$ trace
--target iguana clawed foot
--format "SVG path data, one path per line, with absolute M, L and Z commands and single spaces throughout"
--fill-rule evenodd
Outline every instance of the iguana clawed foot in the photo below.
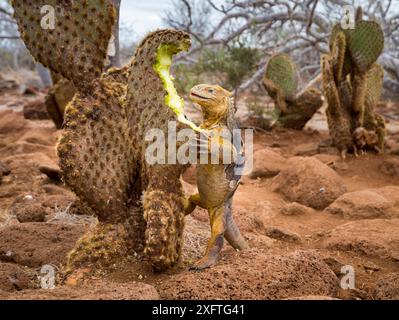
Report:
M 217 256 L 205 256 L 193 264 L 189 269 L 191 271 L 199 271 L 212 267 L 218 263 L 219 257 Z

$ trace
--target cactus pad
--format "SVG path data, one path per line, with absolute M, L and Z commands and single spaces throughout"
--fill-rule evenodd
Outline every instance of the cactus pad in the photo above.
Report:
M 384 47 L 384 35 L 380 25 L 376 22 L 370 21 L 361 21 L 356 23 L 356 27 L 354 30 L 350 30 L 349 37 L 349 49 L 351 57 L 357 68 L 361 72 L 366 72 L 375 63 L 382 52 Z
M 298 80 L 296 67 L 289 56 L 285 54 L 277 54 L 270 59 L 267 66 L 266 73 L 266 78 L 274 82 L 277 86 L 281 88 L 285 96 L 286 97 L 294 95 L 297 93 Z
M 383 69 L 379 64 L 375 64 L 366 75 L 366 103 L 368 103 L 374 106 L 376 106 L 379 101 L 381 97 L 383 87 L 383 83 L 384 73 Z
M 111 0 L 91 0 L 71 1 L 49 0 L 33 0 L 29 1 L 13 0 L 14 15 L 18 23 L 22 38 L 35 59 L 53 71 L 61 74 L 66 78 L 73 81 L 75 85 L 83 89 L 102 73 L 104 62 L 107 56 L 108 45 L 115 19 L 115 11 Z M 42 27 L 42 22 L 47 20 L 45 13 L 51 15 L 51 12 L 41 13 L 41 9 L 50 6 L 54 9 L 54 29 L 47 29 Z M 50 23 L 46 26 L 52 27 Z

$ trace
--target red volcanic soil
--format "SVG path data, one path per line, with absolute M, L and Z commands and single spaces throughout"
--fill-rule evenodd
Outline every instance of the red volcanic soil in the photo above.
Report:
M 200 272 L 189 271 L 189 266 L 202 255 L 209 233 L 208 216 L 204 210 L 198 209 L 186 220 L 185 243 L 182 262 L 179 266 L 163 274 L 154 274 L 147 263 L 138 258 L 124 259 L 104 268 L 94 266 L 80 269 L 66 275 L 63 270 L 68 253 L 74 248 L 77 240 L 95 226 L 97 220 L 76 204 L 76 198 L 55 176 L 47 177 L 57 169 L 56 142 L 59 135 L 50 120 L 26 120 L 20 107 L 30 101 L 16 95 L 1 98 L 0 102 L 16 100 L 0 112 L 0 299 L 333 299 L 399 299 L 399 156 L 399 135 L 392 129 L 389 134 L 387 155 L 379 156 L 371 153 L 357 159 L 352 156 L 344 163 L 338 157 L 332 148 L 318 146 L 329 137 L 325 131 L 306 130 L 301 132 L 288 130 L 258 131 L 255 136 L 254 159 L 256 174 L 244 177 L 234 200 L 233 210 L 236 221 L 250 245 L 250 250 L 238 253 L 226 244 L 219 264 L 213 268 Z M 43 265 L 51 265 L 56 273 L 56 290 L 41 289 L 38 276 Z M 355 271 L 355 288 L 346 290 L 340 285 L 347 265 Z M 190 169 L 185 175 L 185 186 L 189 192 L 195 189 L 195 169 Z M 391 128 L 398 128 L 398 119 L 391 117 L 390 122 Z M 394 108 L 383 108 L 385 116 Z

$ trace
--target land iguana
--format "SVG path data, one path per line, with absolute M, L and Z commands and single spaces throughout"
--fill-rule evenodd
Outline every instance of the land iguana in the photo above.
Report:
M 211 228 L 211 234 L 204 257 L 193 265 L 191 269 L 200 270 L 213 266 L 217 263 L 225 238 L 234 249 L 241 251 L 249 247 L 234 221 L 232 213 L 232 200 L 240 181 L 241 176 L 236 170 L 243 166 L 243 158 L 241 150 L 241 139 L 238 146 L 233 145 L 233 130 L 238 128 L 234 118 L 235 109 L 231 98 L 232 94 L 219 86 L 200 84 L 191 89 L 190 99 L 201 107 L 204 119 L 200 127 L 208 132 L 206 136 L 202 135 L 195 141 L 199 143 L 199 154 L 200 160 L 206 159 L 204 164 L 201 160 L 197 167 L 197 180 L 199 193 L 190 197 L 186 206 L 185 214 L 189 214 L 198 206 L 208 210 Z

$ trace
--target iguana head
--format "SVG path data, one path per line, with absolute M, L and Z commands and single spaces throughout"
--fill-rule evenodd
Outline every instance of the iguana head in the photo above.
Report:
M 200 84 L 192 88 L 190 94 L 190 99 L 201 107 L 204 117 L 204 124 L 208 123 L 212 125 L 215 124 L 227 114 L 232 93 L 217 85 Z

